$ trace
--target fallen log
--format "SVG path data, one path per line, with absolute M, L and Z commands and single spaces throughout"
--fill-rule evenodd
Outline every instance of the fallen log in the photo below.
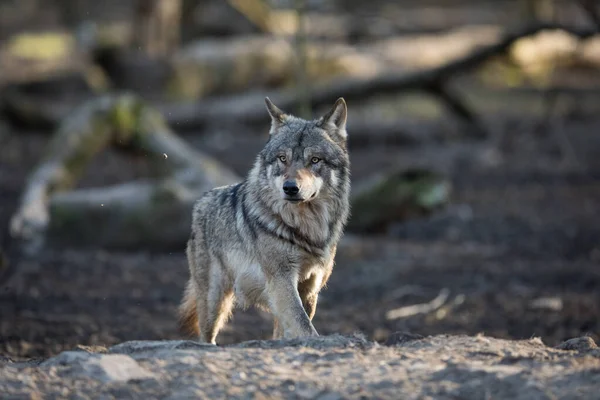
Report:
M 11 237 L 19 242 L 25 253 L 33 254 L 44 244 L 60 246 L 89 246 L 107 248 L 131 249 L 143 247 L 154 250 L 182 250 L 189 235 L 192 205 L 206 190 L 240 181 L 240 177 L 215 159 L 191 148 L 171 131 L 159 113 L 133 95 L 101 97 L 79 107 L 62 123 L 49 145 L 45 156 L 29 177 L 17 211 L 11 219 L 10 230 Z M 371 226 L 380 227 L 392 221 L 414 215 L 400 210 L 433 209 L 447 201 L 446 192 L 439 194 L 439 179 L 432 174 L 396 174 L 390 179 L 356 192 L 352 199 L 356 223 L 352 227 L 369 231 Z M 92 157 L 109 145 L 147 154 L 155 168 L 156 176 L 152 179 L 136 181 L 108 187 L 70 191 Z M 411 193 L 415 189 L 424 193 Z
M 238 178 L 231 171 L 212 158 L 193 150 L 170 130 L 159 113 L 136 97 L 130 95 L 106 96 L 95 99 L 74 110 L 63 122 L 49 144 L 45 156 L 29 177 L 19 207 L 9 223 L 11 236 L 23 242 L 25 250 L 35 251 L 43 242 L 49 223 L 51 233 L 59 223 L 58 229 L 75 229 L 67 223 L 73 220 L 61 205 L 65 202 L 71 205 L 72 210 L 76 215 L 77 201 L 87 204 L 87 209 L 81 215 L 80 223 L 86 224 L 87 215 L 93 215 L 94 207 L 102 207 L 103 201 L 114 210 L 122 209 L 121 204 L 126 203 L 130 210 L 140 207 L 143 201 L 151 202 L 155 206 L 146 217 L 157 211 L 173 192 L 164 188 L 175 187 L 184 187 L 189 190 L 191 198 L 213 187 L 234 182 Z M 150 157 L 157 175 L 155 182 L 136 183 L 88 192 L 84 190 L 72 192 L 67 196 L 53 196 L 73 187 L 93 156 L 110 145 L 144 153 Z M 114 234 L 123 230 L 127 221 L 116 221 L 108 217 L 104 221 Z M 136 220 L 138 235 L 144 232 L 144 227 Z
M 350 232 L 385 233 L 390 223 L 427 215 L 444 205 L 448 202 L 451 188 L 449 183 L 439 175 L 431 171 L 420 169 L 396 171 L 372 180 L 366 185 L 356 190 L 352 198 L 352 216 L 346 229 Z
M 133 249 L 142 247 L 151 250 L 165 250 L 182 249 L 189 235 L 191 223 L 191 213 L 194 201 L 213 186 L 188 186 L 172 179 L 158 183 L 154 182 L 135 182 L 104 188 L 98 188 L 59 193 L 52 198 L 49 204 L 49 212 L 50 218 L 46 235 L 48 245 L 53 246 L 83 247 L 87 246 L 116 249 Z M 225 183 L 235 183 L 233 179 Z

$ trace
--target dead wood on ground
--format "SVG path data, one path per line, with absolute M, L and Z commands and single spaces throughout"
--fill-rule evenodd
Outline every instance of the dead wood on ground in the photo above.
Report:
M 190 214 L 192 201 L 205 191 L 214 187 L 234 182 L 238 178 L 229 169 L 210 157 L 194 150 L 170 130 L 159 113 L 133 95 L 99 97 L 73 111 L 60 126 L 51 141 L 44 157 L 29 177 L 18 209 L 11 220 L 10 235 L 35 250 L 46 232 L 65 230 L 72 238 L 93 236 L 101 245 L 128 241 L 130 236 L 137 242 L 136 236 L 145 235 L 147 244 L 152 245 L 168 234 L 169 228 L 177 223 L 176 213 Z M 157 175 L 155 180 L 135 182 L 104 188 L 67 192 L 74 186 L 93 156 L 110 146 L 143 153 L 150 158 Z M 152 236 L 154 232 L 160 232 L 158 238 Z M 182 202 L 188 206 L 182 212 Z

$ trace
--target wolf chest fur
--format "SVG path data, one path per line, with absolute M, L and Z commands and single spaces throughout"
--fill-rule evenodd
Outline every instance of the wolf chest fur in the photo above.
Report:
M 193 211 L 192 233 L 186 248 L 190 274 L 180 309 L 180 323 L 183 330 L 198 336 L 201 341 L 215 343 L 219 330 L 227 321 L 234 305 L 261 307 L 274 315 L 274 338 L 318 335 L 311 321 L 316 311 L 318 295 L 332 273 L 336 247 L 349 216 L 350 162 L 348 157 L 346 128 L 347 108 L 343 99 L 339 99 L 328 113 L 318 119 L 309 121 L 284 113 L 267 98 L 266 103 L 271 122 L 269 139 L 245 179 L 237 184 L 213 189 L 196 202 Z

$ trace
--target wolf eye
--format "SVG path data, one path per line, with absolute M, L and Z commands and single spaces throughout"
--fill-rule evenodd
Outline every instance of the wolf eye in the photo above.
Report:
M 321 160 L 320 158 L 316 157 L 312 157 L 311 162 L 311 163 L 316 164 L 320 162 Z
M 287 159 L 286 160 L 286 156 L 282 156 L 284 155 L 278 157 L 278 159 L 283 163 L 285 163 Z

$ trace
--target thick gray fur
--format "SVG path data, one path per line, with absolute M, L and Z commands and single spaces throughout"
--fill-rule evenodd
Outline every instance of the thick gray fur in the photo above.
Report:
M 225 324 L 235 303 L 244 307 L 254 305 L 269 311 L 274 315 L 274 338 L 287 338 L 319 335 L 311 322 L 316 310 L 318 294 L 331 276 L 336 248 L 349 214 L 350 168 L 346 139 L 346 103 L 340 98 L 326 115 L 316 120 L 308 121 L 284 113 L 267 98 L 266 103 L 272 121 L 269 139 L 257 158 L 246 179 L 237 184 L 213 189 L 196 202 L 193 211 L 192 233 L 187 248 L 190 276 L 180 309 L 181 327 L 186 331 L 198 335 L 201 341 L 215 344 L 219 329 Z

